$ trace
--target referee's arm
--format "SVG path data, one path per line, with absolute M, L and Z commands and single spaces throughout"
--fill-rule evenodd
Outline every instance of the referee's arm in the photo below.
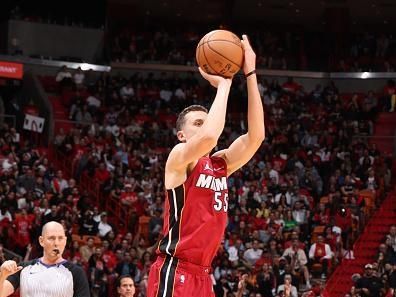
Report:
M 74 265 L 71 270 L 73 277 L 73 282 L 74 292 L 73 297 L 90 297 L 90 291 L 88 282 L 86 274 L 82 268 L 80 266 Z M 2 296 L 0 296 L 0 297 L 4 297 Z

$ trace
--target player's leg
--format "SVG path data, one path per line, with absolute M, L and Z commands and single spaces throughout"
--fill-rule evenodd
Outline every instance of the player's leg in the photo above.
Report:
M 178 261 L 176 258 L 170 257 L 163 258 L 159 257 L 155 263 L 151 267 L 149 276 L 148 285 L 147 297 L 179 297 L 192 296 L 194 285 L 194 278 L 188 273 L 179 269 L 178 268 Z

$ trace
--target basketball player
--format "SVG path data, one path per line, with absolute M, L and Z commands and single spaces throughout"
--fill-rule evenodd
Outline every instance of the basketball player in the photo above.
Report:
M 43 296 L 60 297 L 89 297 L 90 295 L 88 282 L 85 274 L 82 268 L 69 262 L 62 257 L 66 244 L 66 238 L 63 226 L 61 224 L 52 221 L 44 225 L 42 230 L 42 234 L 39 238 L 39 242 L 43 249 L 43 257 L 24 263 L 20 266 L 17 266 L 16 262 L 10 260 L 3 263 L 0 268 L 0 297 L 5 297 L 14 293 L 14 291 L 20 287 L 20 297 L 39 297 Z
M 161 297 L 180 296 L 198 297 L 214 296 L 212 282 L 209 275 L 211 263 L 221 242 L 227 221 L 228 198 L 227 177 L 237 170 L 250 160 L 260 146 L 265 136 L 263 107 L 259 93 L 255 71 L 256 58 L 253 51 L 245 34 L 242 40 L 245 58 L 243 68 L 247 81 L 248 97 L 248 132 L 234 141 L 229 148 L 209 155 L 212 150 L 216 146 L 225 124 L 227 102 L 232 80 L 218 76 L 206 74 L 200 68 L 201 75 L 218 90 L 209 112 L 204 107 L 196 105 L 188 107 L 181 112 L 176 123 L 177 136 L 180 141 L 169 154 L 165 169 L 165 186 L 167 190 L 167 197 L 165 203 L 164 230 L 164 238 L 160 241 L 157 251 L 158 257 L 155 263 L 151 266 L 148 284 L 148 297 Z

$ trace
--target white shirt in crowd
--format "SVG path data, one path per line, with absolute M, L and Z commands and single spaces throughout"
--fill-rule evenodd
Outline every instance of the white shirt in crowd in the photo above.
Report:
M 130 86 L 126 85 L 122 87 L 120 91 L 120 96 L 124 98 L 126 97 L 127 98 L 133 97 L 135 93 L 134 94 L 134 90 L 132 86 Z
M 9 211 L 8 210 L 3 213 L 0 209 L 0 221 L 2 221 L 4 219 L 8 219 L 10 223 L 12 221 L 12 217 Z
M 286 249 L 283 254 L 282 257 L 292 257 L 297 253 L 297 260 L 295 263 L 295 268 L 298 269 L 299 269 L 301 265 L 306 265 L 308 261 L 305 253 L 303 249 L 298 248 L 296 253 L 296 251 L 291 247 L 290 247 Z
M 298 292 L 296 287 L 291 285 L 290 288 L 290 295 L 288 296 L 293 297 L 298 297 Z M 286 289 L 284 284 L 278 286 L 277 293 L 284 292 L 285 292 Z
M 181 88 L 177 88 L 175 92 L 175 97 L 179 99 L 186 99 L 186 97 L 185 93 Z
M 248 261 L 250 264 L 254 265 L 257 260 L 261 258 L 263 251 L 262 249 L 258 249 L 248 248 L 244 253 L 244 259 Z
M 112 227 L 107 223 L 105 223 L 102 221 L 101 221 L 98 226 L 99 234 L 100 237 L 105 237 L 108 232 L 112 231 Z
M 60 82 L 61 81 L 65 78 L 72 78 L 72 74 L 70 72 L 66 71 L 61 71 L 57 74 L 56 78 L 56 82 Z
M 331 259 L 333 254 L 329 245 L 328 244 L 324 244 L 325 246 L 325 255 L 322 257 L 325 259 Z M 315 243 L 311 245 L 309 252 L 309 257 L 310 259 L 314 259 L 315 257 L 316 243 Z
M 85 74 L 81 72 L 76 72 L 78 73 L 75 73 L 73 77 L 75 85 L 76 84 L 82 84 L 85 78 Z
M 169 102 L 172 97 L 172 92 L 168 90 L 162 89 L 160 92 L 160 98 L 165 101 L 168 102 Z
M 238 249 L 234 246 L 230 246 L 227 250 L 229 257 L 228 256 L 229 261 L 232 261 L 233 262 L 239 259 L 238 253 Z
M 99 108 L 101 105 L 101 101 L 97 98 L 94 96 L 92 95 L 90 96 L 86 99 L 88 106 L 93 106 Z

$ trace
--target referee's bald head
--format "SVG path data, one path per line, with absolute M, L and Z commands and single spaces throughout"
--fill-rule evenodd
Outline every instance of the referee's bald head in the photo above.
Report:
M 59 232 L 61 230 L 65 233 L 63 225 L 55 221 L 51 221 L 47 223 L 42 227 L 42 231 L 41 236 L 45 236 L 48 232 L 53 231 L 55 230 Z

